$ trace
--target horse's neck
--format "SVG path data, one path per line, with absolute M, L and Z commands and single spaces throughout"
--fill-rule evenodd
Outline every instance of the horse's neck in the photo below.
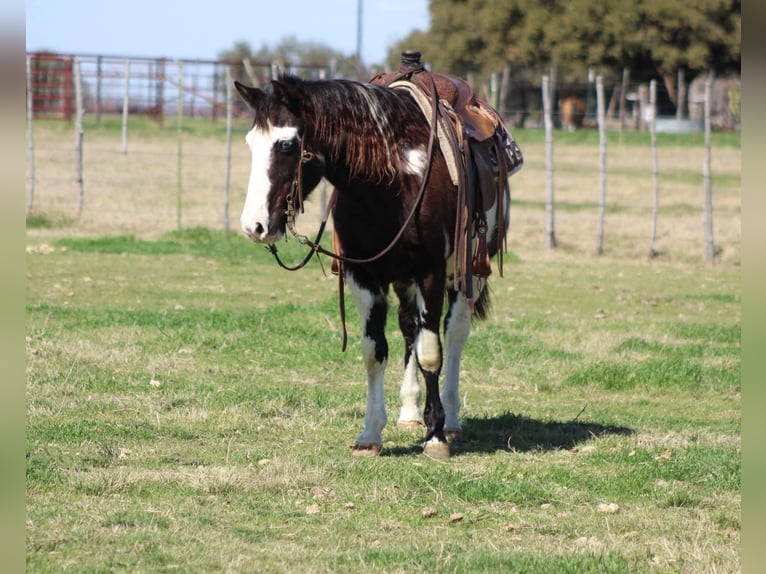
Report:
M 397 101 L 392 101 L 381 88 L 355 85 L 337 94 L 330 101 L 343 101 L 341 107 L 315 99 L 307 109 L 307 129 L 309 145 L 325 158 L 327 178 L 340 187 L 361 184 L 368 185 L 395 178 L 400 167 L 400 152 L 397 133 L 405 130 L 409 120 Z

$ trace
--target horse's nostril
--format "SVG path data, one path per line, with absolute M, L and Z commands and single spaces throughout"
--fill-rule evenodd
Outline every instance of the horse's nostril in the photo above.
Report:
M 258 235 L 259 235 L 263 234 L 264 230 L 264 228 L 262 224 L 260 223 L 256 223 L 255 229 L 255 233 Z

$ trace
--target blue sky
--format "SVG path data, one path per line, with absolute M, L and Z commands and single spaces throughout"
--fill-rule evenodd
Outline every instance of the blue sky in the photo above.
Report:
M 356 50 L 358 0 L 216 0 L 205 2 L 172 2 L 161 0 L 132 0 L 128 2 L 112 2 L 108 0 L 26 0 L 26 50 L 31 51 L 46 49 L 68 54 L 94 54 L 121 56 L 145 56 L 190 59 L 214 59 L 220 51 L 230 48 L 237 41 L 246 39 L 255 51 L 264 44 L 273 46 L 286 36 L 294 36 L 301 41 L 322 42 L 345 54 L 353 54 Z M 362 0 L 363 27 L 362 42 L 362 58 L 367 65 L 382 62 L 390 45 L 406 36 L 413 29 L 425 30 L 429 27 L 428 0 Z

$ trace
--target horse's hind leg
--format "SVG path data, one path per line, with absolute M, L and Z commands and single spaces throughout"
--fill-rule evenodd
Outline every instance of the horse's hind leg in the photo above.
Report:
M 444 322 L 444 333 L 446 361 L 444 381 L 441 397 L 445 415 L 445 436 L 457 438 L 462 438 L 462 429 L 458 417 L 459 410 L 461 406 L 459 392 L 459 372 L 462 353 L 470 332 L 471 324 L 471 312 L 464 295 L 451 288 L 447 291 L 449 306 Z
M 425 381 L 426 391 L 426 403 L 424 411 L 424 419 L 427 431 L 425 441 L 424 453 L 434 458 L 449 458 L 449 447 L 444 434 L 444 411 L 439 394 L 439 376 L 442 365 L 442 349 L 439 333 L 439 329 L 444 293 L 444 277 L 433 274 L 425 278 L 419 286 L 418 306 L 420 313 L 419 329 L 414 345 L 418 365 Z
M 347 273 L 347 283 L 358 308 L 362 323 L 363 338 L 362 343 L 362 351 L 368 379 L 368 395 L 364 429 L 355 442 L 353 455 L 378 455 L 382 448 L 382 431 L 387 421 L 384 399 L 384 373 L 387 363 L 388 349 L 385 333 L 387 306 L 385 289 L 376 285 L 364 286 L 355 280 L 353 274 Z
M 417 293 L 414 283 L 399 283 L 394 286 L 400 302 L 398 314 L 399 324 L 405 345 L 404 361 L 405 367 L 400 392 L 401 405 L 397 424 L 399 428 L 407 429 L 418 428 L 422 425 L 420 413 L 420 402 L 421 390 L 418 375 L 417 361 L 413 349 L 418 327 L 418 312 L 416 300 Z

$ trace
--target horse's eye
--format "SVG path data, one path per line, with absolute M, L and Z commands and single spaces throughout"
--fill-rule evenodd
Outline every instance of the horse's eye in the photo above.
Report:
M 295 147 L 295 140 L 291 139 L 289 140 L 281 140 L 277 142 L 277 148 L 279 152 L 287 153 L 293 151 Z

